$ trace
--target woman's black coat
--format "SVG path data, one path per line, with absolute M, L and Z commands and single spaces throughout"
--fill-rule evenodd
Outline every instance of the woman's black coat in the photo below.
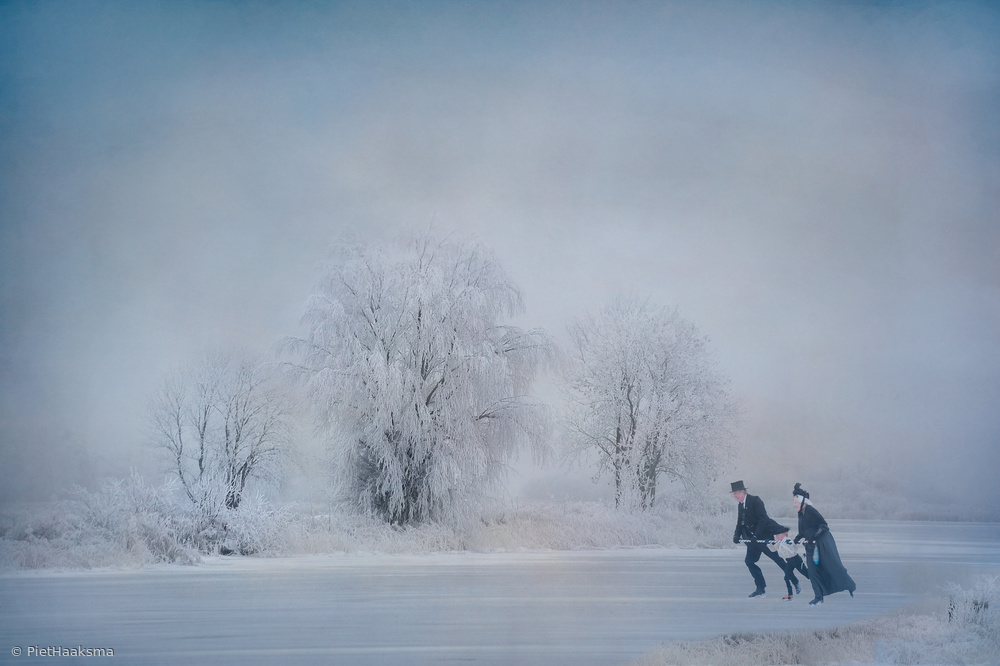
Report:
M 846 590 L 853 594 L 857 587 L 843 565 L 835 541 L 823 516 L 811 505 L 803 504 L 798 517 L 799 531 L 795 538 L 796 542 L 806 539 L 806 560 L 810 574 L 810 579 L 817 596 L 825 596 Z M 817 548 L 819 552 L 819 564 L 814 562 L 814 553 Z

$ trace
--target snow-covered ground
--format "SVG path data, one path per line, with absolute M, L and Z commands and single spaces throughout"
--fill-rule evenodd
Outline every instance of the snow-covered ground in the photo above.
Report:
M 434 664 L 454 662 L 611 664 L 631 661 L 666 641 L 694 639 L 720 634 L 831 628 L 893 610 L 929 597 L 942 596 L 945 582 L 963 583 L 980 574 L 1000 574 L 1000 525 L 976 523 L 907 523 L 837 520 L 831 525 L 847 568 L 859 586 L 855 598 L 839 593 L 819 607 L 807 607 L 807 589 L 793 603 L 779 603 L 783 587 L 779 570 L 766 559 L 761 564 L 769 584 L 767 599 L 746 599 L 753 584 L 742 561 L 742 550 L 651 548 L 590 551 L 397 555 L 333 554 L 271 559 L 212 557 L 195 566 L 159 565 L 136 570 L 24 571 L 0 575 L 0 663 L 20 663 L 32 649 L 111 648 L 118 663 L 158 663 L 269 664 L 273 663 Z

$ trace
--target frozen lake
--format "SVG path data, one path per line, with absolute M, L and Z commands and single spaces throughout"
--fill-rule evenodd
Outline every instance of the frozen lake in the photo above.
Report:
M 133 571 L 31 572 L 0 575 L 0 663 L 17 663 L 27 658 L 29 647 L 112 648 L 118 663 L 166 664 L 183 663 L 241 664 L 306 663 L 384 664 L 497 663 L 621 664 L 638 657 L 666 640 L 698 638 L 725 633 L 832 627 L 888 611 L 935 594 L 946 581 L 965 583 L 979 573 L 1000 574 L 1000 525 L 975 523 L 919 523 L 833 521 L 831 526 L 846 566 L 859 587 L 854 599 L 841 592 L 816 609 L 808 607 L 808 582 L 793 603 L 779 603 L 783 590 L 780 570 L 765 557 L 760 561 L 769 586 L 766 600 L 745 598 L 754 585 L 743 563 L 743 549 L 705 550 L 660 549 L 492 554 L 375 555 L 343 554 L 274 559 L 210 558 L 196 567 L 162 566 Z

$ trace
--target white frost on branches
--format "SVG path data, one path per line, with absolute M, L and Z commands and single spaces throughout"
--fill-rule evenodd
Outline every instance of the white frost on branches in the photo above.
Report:
M 522 310 L 521 295 L 485 247 L 419 237 L 397 251 L 374 246 L 354 245 L 340 247 L 304 318 L 309 334 L 298 342 L 310 386 L 335 455 L 336 469 L 351 502 L 394 524 L 456 518 L 477 505 L 503 478 L 510 458 L 520 446 L 543 447 L 549 424 L 548 410 L 528 396 L 535 374 L 552 352 L 546 334 L 506 325 L 503 321 Z
M 152 444 L 164 458 L 168 472 L 178 480 L 186 497 L 209 523 L 225 511 L 239 508 L 251 479 L 266 484 L 275 484 L 280 478 L 282 464 L 288 454 L 290 414 L 286 393 L 271 365 L 249 356 L 235 358 L 226 352 L 208 355 L 203 364 L 169 376 L 150 406 Z
M 674 312 L 659 309 L 633 299 L 621 298 L 570 328 L 571 342 L 564 385 L 569 407 L 565 425 L 572 453 L 580 455 L 587 451 L 597 451 L 599 462 L 598 476 L 610 472 L 614 477 L 616 506 L 646 508 L 654 505 L 659 476 L 682 483 L 689 498 L 697 498 L 731 454 L 731 430 L 738 412 L 728 393 L 728 382 L 709 353 L 706 340 L 693 325 Z

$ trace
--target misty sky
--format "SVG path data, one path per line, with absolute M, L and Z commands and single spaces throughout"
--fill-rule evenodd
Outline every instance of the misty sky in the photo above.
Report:
M 0 465 L 0 500 L 47 496 L 55 487 L 145 465 L 143 410 L 168 371 L 223 343 L 267 350 L 282 336 L 301 333 L 298 321 L 329 244 L 347 229 L 372 240 L 428 229 L 475 238 L 490 246 L 524 293 L 527 311 L 518 321 L 562 337 L 569 321 L 625 290 L 676 307 L 708 335 L 746 410 L 739 474 L 805 482 L 856 460 L 932 496 L 958 497 L 998 487 L 1000 455 L 1000 12 L 992 3 L 610 2 L 137 2 L 5 2 L 0 5 Z

